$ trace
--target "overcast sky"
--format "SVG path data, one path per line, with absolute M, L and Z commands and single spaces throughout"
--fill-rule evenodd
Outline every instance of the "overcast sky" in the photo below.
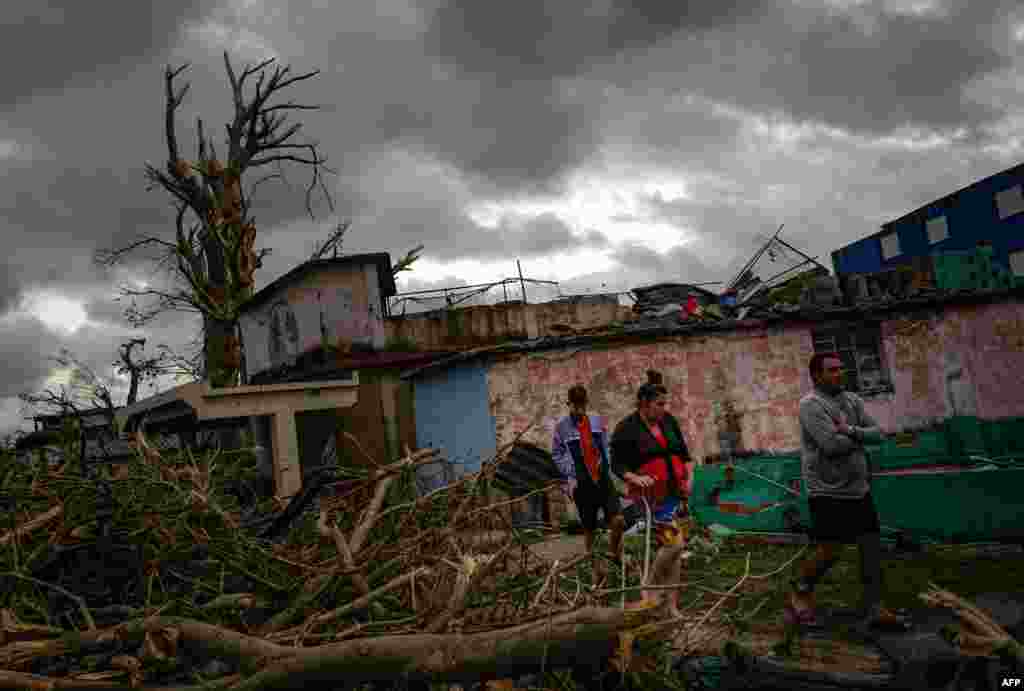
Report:
M 189 61 L 192 88 L 181 114 L 182 138 L 198 114 L 208 123 L 224 122 L 229 104 L 222 59 L 225 48 L 239 64 L 272 56 L 300 71 L 322 69 L 322 75 L 295 88 L 292 97 L 324 107 L 302 119 L 339 173 L 331 181 L 335 212 L 320 203 L 315 223 L 303 212 L 303 171 L 291 171 L 285 184 L 266 184 L 257 208 L 258 246 L 273 249 L 256 279 L 262 286 L 300 262 L 338 219 L 352 219 L 347 251 L 388 251 L 396 258 L 418 243 L 427 246 L 422 261 L 400 281 L 400 290 L 473 283 L 514 275 L 517 257 L 528 277 L 561 281 L 563 293 L 623 289 L 663 280 L 716 281 L 756 249 L 757 240 L 785 223 L 784 238 L 825 260 L 831 250 L 934 198 L 1020 162 L 1024 121 L 1024 14 L 1013 0 L 831 0 L 666 2 L 662 0 L 343 0 L 229 0 L 223 3 L 5 0 L 0 6 L 0 60 L 6 67 L 0 95 L 0 237 L 0 435 L 22 423 L 17 394 L 55 380 L 47 356 L 66 346 L 100 370 L 114 360 L 117 344 L 132 334 L 112 298 L 119 282 L 153 278 L 143 263 L 103 274 L 91 262 L 92 253 L 144 234 L 169 236 L 173 227 L 167 198 L 145 188 L 144 163 L 164 164 L 162 68 Z M 171 314 L 143 335 L 179 347 L 195 335 L 195 320 Z

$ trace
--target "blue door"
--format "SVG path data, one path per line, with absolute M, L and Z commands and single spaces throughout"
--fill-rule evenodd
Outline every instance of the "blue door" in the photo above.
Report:
M 440 449 L 446 463 L 423 467 L 418 476 L 421 489 L 429 491 L 465 474 L 479 471 L 482 460 L 492 457 L 496 450 L 496 432 L 495 421 L 489 409 L 486 365 L 482 362 L 458 364 L 438 371 L 425 373 L 413 381 L 417 443 L 420 448 L 431 447 Z

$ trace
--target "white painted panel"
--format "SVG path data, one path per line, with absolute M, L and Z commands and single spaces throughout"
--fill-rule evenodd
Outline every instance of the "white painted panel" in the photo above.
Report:
M 880 238 L 881 250 L 883 259 L 887 260 L 899 255 L 901 253 L 899 239 L 897 233 L 894 232 Z
M 1024 249 L 1009 253 L 1009 260 L 1011 273 L 1015 275 L 1024 277 Z
M 1024 194 L 1021 185 L 1017 185 L 1000 192 L 996 194 L 996 202 L 1000 220 L 1004 219 L 1021 212 L 1024 211 Z
M 948 230 L 947 220 L 945 216 L 940 216 L 927 220 L 926 227 L 929 243 L 934 244 L 943 240 L 949 237 Z

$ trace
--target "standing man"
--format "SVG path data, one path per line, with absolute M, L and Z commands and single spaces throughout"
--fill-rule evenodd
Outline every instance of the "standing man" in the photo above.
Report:
M 598 522 L 598 511 L 603 510 L 611 531 L 610 547 L 613 558 L 621 559 L 622 541 L 625 523 L 618 497 L 610 476 L 607 430 L 600 417 L 587 415 L 587 391 L 583 385 L 577 384 L 569 389 L 567 402 L 570 414 L 562 418 L 555 426 L 552 444 L 553 459 L 569 487 L 576 506 L 583 526 L 586 550 L 591 554 L 594 544 L 594 535 Z
M 817 543 L 816 553 L 801 565 L 800 574 L 787 601 L 787 614 L 799 623 L 809 624 L 815 622 L 814 588 L 837 560 L 842 544 L 857 543 L 859 550 L 865 624 L 870 627 L 907 629 L 907 621 L 882 605 L 882 579 L 879 519 L 870 492 L 870 478 L 864 444 L 881 440 L 880 426 L 866 413 L 862 399 L 854 394 L 843 390 L 843 368 L 839 355 L 818 353 L 811 358 L 808 368 L 815 388 L 801 399 L 799 410 L 802 450 L 802 474 L 807 490 L 812 521 L 812 536 Z
M 655 532 L 659 547 L 682 542 L 683 537 L 675 518 L 687 495 L 687 472 L 686 463 L 690 457 L 679 423 L 665 408 L 667 392 L 657 372 L 648 371 L 648 381 L 639 387 L 637 394 L 637 410 L 619 423 L 612 437 L 612 456 L 614 472 L 624 479 L 630 495 L 645 498 L 652 508 Z M 678 615 L 679 591 L 674 591 L 670 603 L 670 613 Z M 678 563 L 673 568 L 675 583 L 679 580 L 678 576 L 680 567 Z

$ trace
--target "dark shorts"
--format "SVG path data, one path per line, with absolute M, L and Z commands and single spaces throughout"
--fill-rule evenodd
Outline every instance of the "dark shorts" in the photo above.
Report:
M 594 531 L 598 525 L 598 511 L 604 509 L 605 522 L 623 511 L 617 494 L 609 483 L 596 484 L 583 481 L 578 484 L 574 491 L 573 498 L 578 511 L 583 528 L 587 531 Z
M 810 496 L 808 500 L 812 524 L 811 537 L 818 541 L 852 543 L 861 535 L 881 532 L 877 512 L 870 492 L 860 499 L 854 499 Z

